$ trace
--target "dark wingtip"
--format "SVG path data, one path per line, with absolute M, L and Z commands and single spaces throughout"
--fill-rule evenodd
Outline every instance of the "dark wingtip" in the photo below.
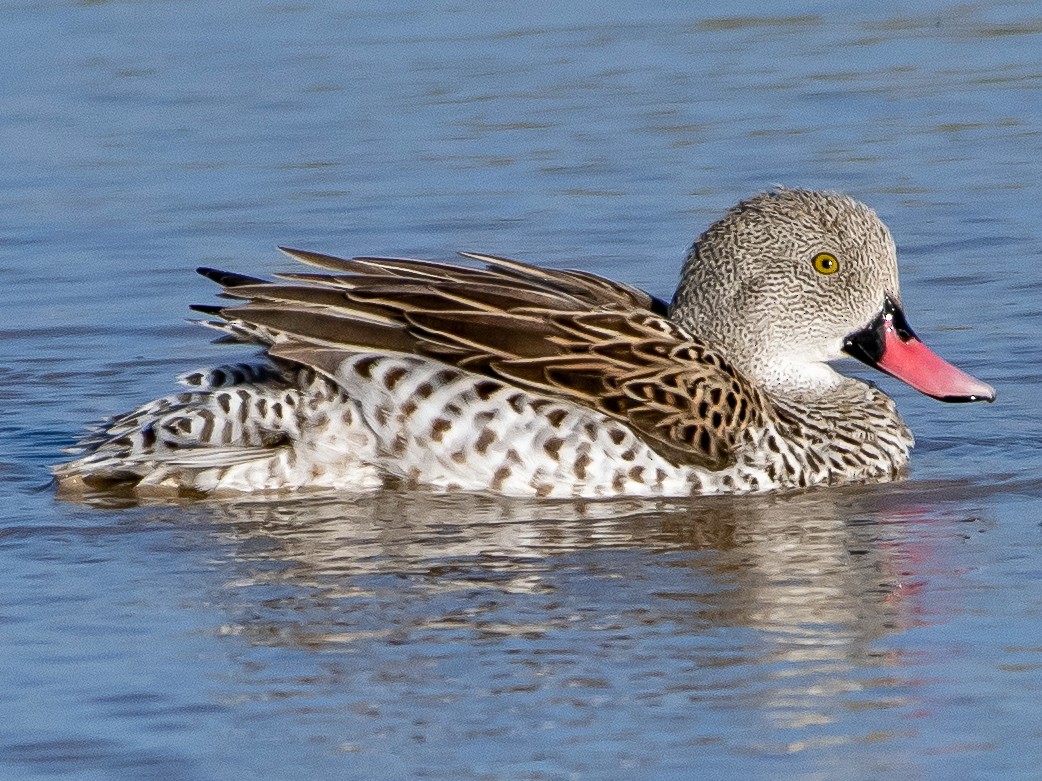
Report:
M 203 266 L 196 269 L 197 273 L 223 287 L 230 288 L 241 286 L 259 284 L 265 284 L 267 280 L 250 276 Z

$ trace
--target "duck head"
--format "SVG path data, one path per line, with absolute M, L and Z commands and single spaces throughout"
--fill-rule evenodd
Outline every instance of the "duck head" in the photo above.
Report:
M 734 365 L 769 390 L 780 393 L 826 393 L 844 380 L 827 363 L 849 355 L 901 380 L 925 394 L 944 401 L 993 401 L 995 390 L 941 359 L 920 341 L 909 326 L 901 306 L 895 244 L 888 229 L 871 208 L 843 194 L 781 188 L 741 202 L 705 231 L 690 248 L 669 313 L 675 321 L 722 349 Z

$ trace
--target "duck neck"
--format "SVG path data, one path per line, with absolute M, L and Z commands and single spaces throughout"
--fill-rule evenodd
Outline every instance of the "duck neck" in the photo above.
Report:
M 773 396 L 796 398 L 809 401 L 817 401 L 832 397 L 849 379 L 838 373 L 826 363 L 819 361 L 777 358 L 770 360 L 752 361 L 748 370 L 751 379 Z

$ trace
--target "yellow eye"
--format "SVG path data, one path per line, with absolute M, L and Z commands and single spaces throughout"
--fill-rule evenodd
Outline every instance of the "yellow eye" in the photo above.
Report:
M 816 271 L 825 275 L 830 275 L 836 273 L 839 269 L 839 262 L 835 256 L 829 253 L 819 253 L 813 259 L 813 265 Z

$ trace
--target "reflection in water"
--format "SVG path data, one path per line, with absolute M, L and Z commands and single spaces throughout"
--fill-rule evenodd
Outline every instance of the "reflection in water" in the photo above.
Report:
M 878 648 L 878 640 L 921 622 L 917 597 L 918 567 L 929 566 L 929 551 L 905 540 L 898 530 L 907 522 L 929 523 L 929 502 L 890 487 L 886 490 L 819 491 L 801 495 L 665 502 L 619 501 L 604 503 L 532 504 L 479 496 L 441 496 L 423 493 L 375 495 L 352 501 L 241 502 L 218 504 L 222 532 L 232 544 L 228 630 L 256 646 L 350 655 L 365 683 L 421 661 L 425 671 L 409 686 L 458 698 L 461 682 L 430 661 L 457 657 L 472 666 L 464 686 L 503 692 L 571 690 L 568 708 L 582 712 L 613 695 L 663 705 L 677 700 L 739 705 L 754 721 L 746 730 L 784 730 L 782 737 L 759 735 L 751 742 L 762 751 L 789 751 L 815 744 L 869 739 L 867 735 L 829 734 L 827 729 L 842 713 L 909 706 L 900 656 Z M 741 724 L 702 727 L 723 741 Z M 489 647 L 509 650 L 510 657 L 488 654 Z M 806 729 L 827 731 L 811 739 Z

